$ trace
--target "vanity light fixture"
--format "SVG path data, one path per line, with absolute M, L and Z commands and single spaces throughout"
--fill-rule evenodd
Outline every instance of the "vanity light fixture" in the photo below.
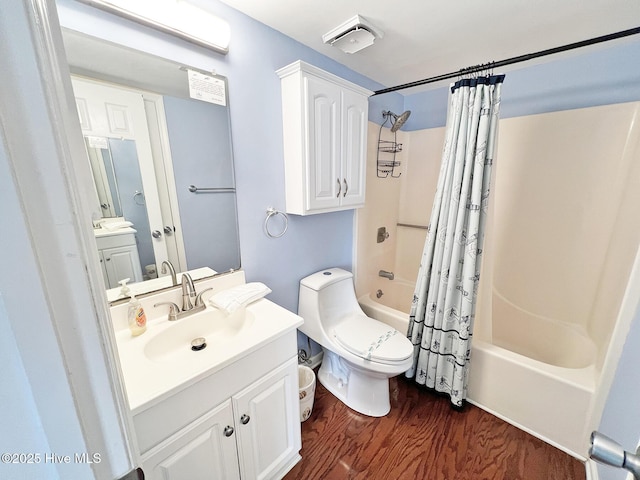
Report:
M 384 32 L 375 27 L 362 16 L 356 15 L 327 33 L 323 35 L 323 42 L 339 48 L 344 52 L 350 54 L 357 52 L 373 44 L 375 39 L 384 37 Z
M 80 2 L 144 25 L 181 38 L 200 46 L 211 49 L 219 53 L 227 54 L 229 49 L 230 33 L 230 27 L 228 23 L 205 10 L 183 0 L 76 0 Z

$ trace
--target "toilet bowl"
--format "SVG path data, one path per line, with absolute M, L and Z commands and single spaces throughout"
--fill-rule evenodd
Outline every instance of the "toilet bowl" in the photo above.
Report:
M 305 321 L 299 330 L 322 346 L 324 355 L 318 375 L 319 382 L 335 396 L 353 410 L 366 415 L 377 417 L 384 416 L 390 411 L 389 390 L 389 379 L 408 370 L 412 364 L 413 345 L 404 334 L 385 324 L 366 316 L 358 304 L 354 290 L 352 273 L 338 268 L 330 268 L 303 278 L 300 282 L 298 313 Z

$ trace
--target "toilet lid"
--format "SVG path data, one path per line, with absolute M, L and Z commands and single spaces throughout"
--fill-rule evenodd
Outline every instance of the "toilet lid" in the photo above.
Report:
M 410 341 L 401 333 L 388 325 L 363 315 L 356 315 L 339 324 L 334 330 L 334 337 L 339 344 L 350 352 L 363 358 L 382 363 L 391 363 L 402 362 L 411 356 L 413 352 L 413 347 Z

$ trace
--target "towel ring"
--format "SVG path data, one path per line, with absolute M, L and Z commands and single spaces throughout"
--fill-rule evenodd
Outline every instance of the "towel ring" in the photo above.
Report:
M 140 206 L 144 206 L 145 204 L 145 202 L 144 193 L 140 191 L 136 190 L 133 196 L 133 199 L 135 204 Z M 141 203 L 139 203 L 138 198 L 139 195 L 141 199 Z
M 286 213 L 279 211 L 272 207 L 269 207 L 266 212 L 267 216 L 264 223 L 264 229 L 267 236 L 271 238 L 277 238 L 281 237 L 286 233 L 288 226 L 288 217 Z M 284 227 L 282 231 L 278 234 L 273 234 L 269 229 L 268 223 L 270 219 L 277 215 L 281 215 L 284 219 Z

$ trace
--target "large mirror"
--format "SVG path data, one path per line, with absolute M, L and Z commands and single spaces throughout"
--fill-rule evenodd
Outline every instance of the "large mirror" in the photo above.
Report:
M 135 289 L 137 294 L 171 286 L 170 270 L 163 263 L 170 262 L 177 272 L 199 270 L 206 274 L 240 268 L 240 258 L 227 79 L 219 75 L 204 72 L 138 51 L 63 28 L 65 47 L 73 78 L 74 89 L 94 183 L 97 218 L 92 218 L 107 288 L 114 288 L 124 275 L 138 282 Z M 128 101 L 104 96 L 103 88 L 127 91 L 143 92 L 139 122 L 146 123 L 147 133 L 140 139 L 140 127 L 132 128 L 137 136 L 129 136 L 127 122 L 138 114 L 119 108 Z M 206 102 L 190 92 L 188 83 L 203 72 L 210 81 L 203 89 Z M 111 129 L 107 133 L 100 131 L 99 124 L 107 124 Z M 113 117 L 94 118 L 107 110 Z M 120 240 L 130 249 L 124 253 Z M 110 290 L 109 299 L 114 300 L 114 292 Z M 113 124 L 123 128 L 113 130 Z

